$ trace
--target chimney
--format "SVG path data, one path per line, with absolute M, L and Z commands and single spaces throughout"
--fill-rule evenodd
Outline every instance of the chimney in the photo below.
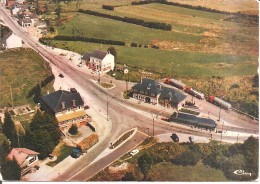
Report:
M 73 107 L 75 107 L 76 106 L 75 101 L 76 100 L 72 100 Z
M 142 84 L 142 76 L 140 79 L 140 83 Z
M 62 106 L 62 109 L 65 109 L 65 102 L 61 102 Z

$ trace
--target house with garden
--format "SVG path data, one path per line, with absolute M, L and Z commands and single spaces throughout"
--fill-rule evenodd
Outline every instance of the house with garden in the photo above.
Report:
M 9 154 L 8 154 L 7 158 L 11 160 L 16 159 L 16 160 L 18 164 L 21 168 L 21 175 L 24 175 L 30 172 L 36 171 L 36 168 L 39 167 L 38 156 L 41 153 L 36 152 L 26 148 L 13 148 Z
M 99 50 L 94 50 L 96 51 L 92 52 L 93 53 L 87 52 L 83 55 L 82 60 L 82 64 L 87 66 L 92 69 L 95 70 L 106 73 L 107 72 L 111 70 L 114 70 L 115 64 L 115 59 L 113 55 L 109 52 L 107 52 Z
M 61 131 L 68 131 L 71 126 L 74 125 L 78 127 L 80 127 L 86 125 L 87 123 L 92 121 L 91 116 L 87 115 L 84 109 L 84 103 L 80 95 L 75 88 L 71 88 L 70 91 L 60 90 L 54 92 L 50 94 L 45 95 L 41 97 L 41 109 L 45 111 L 47 111 L 54 116 L 55 116 L 59 124 L 59 127 Z

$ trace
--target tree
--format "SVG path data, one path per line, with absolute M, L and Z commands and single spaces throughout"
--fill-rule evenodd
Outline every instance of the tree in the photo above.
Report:
M 124 177 L 123 176 L 121 180 L 124 181 L 136 181 L 136 180 L 132 172 L 127 172 L 125 176 Z
M 7 138 L 4 134 L 0 133 L 0 162 L 1 164 L 9 153 L 10 150 L 9 145 Z
M 17 162 L 15 158 L 11 159 L 13 160 L 5 159 L 3 162 L 1 166 L 1 172 L 4 180 L 20 180 L 21 174 L 21 169 Z
M 145 152 L 143 155 L 138 158 L 138 165 L 141 171 L 144 175 L 144 180 L 146 180 L 148 171 L 149 171 L 153 163 L 153 158 L 150 156 L 152 155 L 150 155 Z
M 257 177 L 258 175 L 258 167 L 259 147 L 259 141 L 258 139 L 253 137 L 254 136 L 250 136 L 244 143 L 242 146 L 243 153 L 246 161 L 246 168 L 248 171 L 249 172 L 253 173 L 254 177 Z
M 39 103 L 40 101 L 41 95 L 42 97 L 41 92 L 41 88 L 39 84 L 38 83 L 35 89 L 35 94 L 34 99 L 33 99 L 35 103 Z
M 73 135 L 76 135 L 78 132 L 78 127 L 74 125 L 69 129 L 69 131 L 68 132 Z
M 14 147 L 16 147 L 18 143 L 17 140 L 17 131 L 14 123 L 9 112 L 8 111 L 7 109 L 5 112 L 5 114 L 4 123 L 2 129 L 3 132 L 7 138 L 11 141 L 11 145 Z

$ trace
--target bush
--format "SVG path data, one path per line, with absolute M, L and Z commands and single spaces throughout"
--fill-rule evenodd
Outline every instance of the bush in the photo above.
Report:
M 78 127 L 74 125 L 69 129 L 69 131 L 68 132 L 73 135 L 76 135 L 78 132 Z
M 172 161 L 174 164 L 179 165 L 187 166 L 188 165 L 196 165 L 197 163 L 201 158 L 201 153 L 194 151 L 196 152 L 193 152 L 189 150 L 190 151 L 185 151 L 185 152 L 178 156 L 174 159 Z
M 120 180 L 124 181 L 136 181 L 136 180 L 132 172 L 127 172 L 125 176 Z
M 131 47 L 137 47 L 138 44 L 136 43 L 131 43 Z
M 102 8 L 105 9 L 113 11 L 114 10 L 114 6 L 106 5 L 102 5 Z

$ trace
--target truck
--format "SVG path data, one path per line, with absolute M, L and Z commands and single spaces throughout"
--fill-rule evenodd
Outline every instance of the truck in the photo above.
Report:
M 217 97 L 213 96 L 209 96 L 208 101 L 212 103 L 222 107 L 228 110 L 232 108 L 232 105 L 229 103 Z
M 185 89 L 186 92 L 194 96 L 199 99 L 204 99 L 205 97 L 203 93 L 192 88 L 187 86 Z
M 166 84 L 169 84 L 174 86 L 180 89 L 184 90 L 186 86 L 186 84 L 182 83 L 182 82 L 172 78 L 172 79 L 167 78 L 165 81 Z
M 76 146 L 77 147 L 73 149 L 71 155 L 74 158 L 78 158 L 85 153 L 87 153 L 88 148 L 89 149 L 99 141 L 98 135 L 96 134 L 91 134 L 91 135 L 79 142 Z

